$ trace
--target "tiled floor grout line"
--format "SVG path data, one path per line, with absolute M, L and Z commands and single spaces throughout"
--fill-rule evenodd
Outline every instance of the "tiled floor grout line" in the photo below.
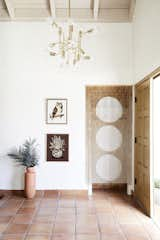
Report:
M 125 240 L 127 240 L 128 239 L 126 235 L 121 228 L 120 223 L 119 223 L 117 218 L 116 220 L 116 214 L 114 206 L 112 206 L 112 213 L 115 223 L 117 224 L 120 231 L 124 239 Z M 111 202 L 108 200 L 110 204 L 111 206 Z
M 74 227 L 74 240 L 77 240 L 77 224 L 76 226 L 77 218 L 77 203 L 76 205 L 77 201 L 77 198 L 75 193 L 74 198 L 74 206 L 75 210 L 75 214 L 74 218 L 75 216 L 74 222 L 75 226 Z
M 101 231 L 100 224 L 97 214 L 97 209 L 95 205 L 95 200 L 93 200 L 94 202 L 95 212 L 97 223 L 99 234 L 99 240 L 103 239 L 102 238 L 102 234 Z
M 31 227 L 32 223 L 33 225 L 33 220 L 37 213 L 39 209 L 39 207 L 42 201 L 44 194 L 44 190 L 43 192 L 43 196 L 41 196 L 39 203 L 35 212 L 32 217 L 32 219 L 28 225 L 27 229 L 24 235 L 24 239 L 22 240 L 26 240 L 27 236 L 28 238 L 29 231 Z
M 57 204 L 55 212 L 55 215 L 53 223 L 52 228 L 50 239 L 51 240 L 55 239 L 54 238 L 54 233 L 56 221 L 57 216 L 58 212 L 58 208 L 60 196 L 60 192 L 58 192 L 57 201 L 56 199 Z
M 70 230 L 70 225 L 74 224 L 74 240 L 83 237 L 92 236 L 97 239 L 98 240 L 102 240 L 103 236 L 108 237 L 107 239 L 114 237 L 114 225 L 117 230 L 117 235 L 125 240 L 130 239 L 130 232 L 133 233 L 133 240 L 134 238 L 134 233 L 133 228 L 128 225 L 130 225 L 136 228 L 137 224 L 137 238 L 135 235 L 135 240 L 137 240 L 139 236 L 149 240 L 153 240 L 155 237 L 159 236 L 159 232 L 155 230 L 155 234 L 153 237 L 150 227 L 154 234 L 154 230 L 154 222 L 145 216 L 135 204 L 124 194 L 110 194 L 106 192 L 106 195 L 102 192 L 95 194 L 92 198 L 80 196 L 75 194 L 63 195 L 59 190 L 56 195 L 45 194 L 45 191 L 42 191 L 42 194 L 37 196 L 33 201 L 27 203 L 26 198 L 19 198 L 13 195 L 3 202 L 3 203 L 0 207 L 2 210 L 4 205 L 5 207 L 0 216 L 6 225 L 4 230 L 0 235 L 0 239 L 4 237 L 8 240 L 7 235 L 15 239 L 19 236 L 22 240 L 27 240 L 29 236 L 33 235 L 34 237 L 39 236 L 52 240 L 58 239 L 62 237 L 69 239 L 73 236 Z M 98 236 L 96 237 L 95 230 L 91 231 L 89 226 L 85 231 L 82 232 L 78 230 L 77 225 L 79 221 L 79 214 L 90 216 L 93 218 L 91 229 L 95 224 L 95 220 L 97 225 L 96 229 Z M 64 224 L 66 220 L 69 224 L 69 230 L 66 225 L 66 230 L 60 230 L 58 225 L 58 231 L 55 230 L 57 224 L 61 219 Z M 21 234 L 17 225 L 17 231 L 10 230 L 10 225 L 14 225 L 26 224 L 23 229 L 24 229 Z M 34 223 L 38 224 L 47 225 L 39 229 L 42 233 L 40 233 L 35 228 L 36 231 L 30 231 L 31 227 Z M 105 216 L 111 216 L 111 233 L 103 229 L 103 224 L 110 224 L 110 218 L 105 220 Z M 29 209 L 29 211 L 23 211 L 23 208 L 33 208 L 33 211 Z M 63 218 L 63 214 L 68 213 L 69 218 Z M 44 208 L 42 211 L 42 215 L 37 213 L 40 211 L 41 207 Z M 73 220 L 73 214 L 69 215 L 74 209 L 74 223 Z M 26 215 L 26 217 L 19 218 L 18 215 Z M 67 208 L 72 208 L 72 210 L 62 211 Z M 58 217 L 59 208 L 61 217 Z M 11 210 L 11 215 L 9 215 L 9 210 Z M 50 215 L 50 220 L 46 217 Z M 49 214 L 51 210 L 53 215 Z M 152 228 L 152 222 L 153 224 L 153 231 Z M 45 211 L 45 209 L 51 209 Z M 32 211 L 32 214 L 28 213 Z M 44 218 L 40 216 L 46 216 Z M 138 235 L 142 233 L 142 236 Z M 58 238 L 54 237 L 58 235 Z M 49 227 L 48 230 L 47 223 Z M 18 210 L 22 209 L 22 211 Z M 113 232 L 112 230 L 113 225 Z
M 128 240 L 128 238 L 121 227 L 120 222 L 119 224 L 118 217 L 116 220 L 116 213 L 115 208 L 116 207 L 112 206 L 113 216 L 114 219 L 116 224 L 118 225 L 120 231 L 124 238 L 124 240 Z
M 138 219 L 139 219 L 141 223 L 143 228 L 147 235 L 149 239 L 150 240 L 152 240 L 152 236 L 148 233 L 148 230 L 147 232 L 144 226 L 144 222 L 139 218 L 141 217 L 138 217 L 139 216 L 135 213 Z M 152 218 L 151 221 L 153 221 Z
M 20 205 L 17 209 L 17 210 L 13 216 L 12 216 L 5 229 L 2 234 L 2 237 L 5 233 L 5 232 L 9 226 L 13 221 L 14 218 L 19 210 L 23 204 L 24 203 L 24 199 L 22 199 L 22 201 Z M 9 198 L 8 201 L 12 199 L 10 198 Z

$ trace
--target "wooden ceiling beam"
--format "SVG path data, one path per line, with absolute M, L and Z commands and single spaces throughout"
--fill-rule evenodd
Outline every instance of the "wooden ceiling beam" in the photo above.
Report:
M 93 10 L 94 14 L 94 18 L 97 19 L 98 17 L 99 12 L 99 8 L 100 0 L 94 0 L 94 9 Z
M 50 9 L 52 18 L 56 18 L 56 11 L 55 0 L 49 0 Z
M 130 0 L 129 14 L 129 21 L 132 21 L 134 16 L 135 8 L 136 4 L 136 0 Z
M 10 17 L 12 20 L 15 16 L 15 11 L 12 0 L 5 0 L 6 6 Z

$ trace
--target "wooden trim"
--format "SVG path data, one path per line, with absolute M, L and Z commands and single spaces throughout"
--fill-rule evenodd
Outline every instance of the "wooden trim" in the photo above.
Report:
M 120 85 L 122 84 L 112 85 L 107 85 L 103 84 L 105 85 L 87 85 L 85 86 L 86 88 L 87 89 L 91 87 L 95 87 L 97 88 L 100 87 L 98 88 L 105 87 L 132 87 L 135 85 L 131 84 L 124 84 Z
M 132 0 L 130 1 L 129 14 L 129 20 L 132 22 L 134 15 L 136 3 L 136 0 Z
M 93 185 L 92 185 L 94 190 L 108 190 L 106 189 L 111 190 L 125 190 L 125 192 L 127 188 L 127 184 L 123 183 L 93 183 Z
M 15 17 L 15 9 L 14 8 L 11 0 L 5 0 L 5 1 L 9 15 L 12 19 L 13 18 Z
M 146 81 L 151 78 L 153 78 L 154 79 L 159 73 L 160 75 L 160 67 L 157 68 L 145 77 L 137 83 L 134 85 L 137 86 L 141 84 L 145 81 Z
M 159 73 L 153 77 L 153 80 L 159 77 L 160 75 L 160 73 Z
M 144 85 L 148 86 L 150 82 L 150 78 L 146 78 L 148 79 L 145 79 L 136 84 L 135 86 L 141 88 L 141 84 L 142 85 L 144 86 Z

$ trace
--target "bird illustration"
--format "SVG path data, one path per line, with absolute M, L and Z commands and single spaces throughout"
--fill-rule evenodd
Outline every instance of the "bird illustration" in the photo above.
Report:
M 63 111 L 63 104 L 60 102 L 56 102 L 56 104 L 54 108 L 53 109 L 52 114 L 51 112 L 50 117 L 53 121 L 54 118 L 60 117 L 60 118 L 64 116 Z

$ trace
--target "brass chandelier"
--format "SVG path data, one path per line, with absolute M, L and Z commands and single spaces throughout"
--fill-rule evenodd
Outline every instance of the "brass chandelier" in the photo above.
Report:
M 70 23 L 71 9 L 70 4 L 70 0 L 68 0 L 68 19 L 67 30 L 66 28 L 59 25 L 54 21 L 53 20 L 52 27 L 57 31 L 57 35 L 58 39 L 57 42 L 53 42 L 49 44 L 49 52 L 51 56 L 60 56 L 61 60 L 66 64 L 71 64 L 75 65 L 83 59 L 88 60 L 90 60 L 90 56 L 86 54 L 85 50 L 82 47 L 82 40 L 85 35 L 92 33 L 95 29 L 90 29 L 86 31 L 80 30 L 75 27 L 73 23 Z

